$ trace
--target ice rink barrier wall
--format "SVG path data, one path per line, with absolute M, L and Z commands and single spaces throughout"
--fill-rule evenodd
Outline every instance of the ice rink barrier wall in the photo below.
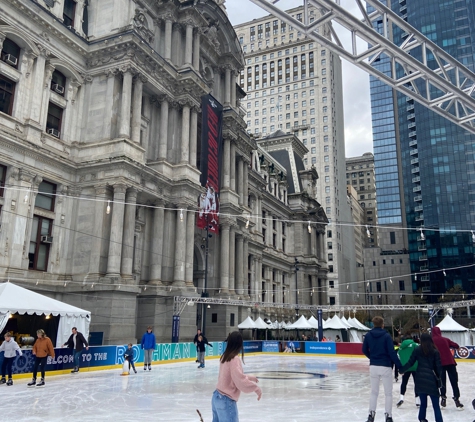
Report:
M 124 361 L 124 356 L 127 346 L 93 346 L 83 352 L 80 358 L 80 370 L 93 370 L 120 368 Z M 294 341 L 295 352 L 300 353 L 327 355 L 343 355 L 362 356 L 361 343 L 350 343 L 316 342 L 310 341 L 302 342 Z M 197 355 L 195 345 L 191 343 L 161 343 L 156 346 L 153 356 L 153 363 L 160 363 L 175 361 L 194 361 Z M 55 358 L 48 358 L 46 370 L 53 373 L 69 372 L 73 367 L 73 350 L 66 348 L 55 348 Z M 272 340 L 270 341 L 244 341 L 244 353 L 281 353 L 289 341 Z M 23 350 L 23 356 L 14 359 L 13 374 L 29 374 L 33 371 L 34 357 L 31 350 Z M 461 346 L 454 354 L 456 359 L 475 360 L 475 346 Z M 206 357 L 217 358 L 225 351 L 226 342 L 210 342 L 214 346 L 206 348 Z M 140 345 L 134 345 L 134 362 L 140 366 L 143 361 L 144 355 Z M 3 360 L 3 352 L 0 352 L 0 366 Z

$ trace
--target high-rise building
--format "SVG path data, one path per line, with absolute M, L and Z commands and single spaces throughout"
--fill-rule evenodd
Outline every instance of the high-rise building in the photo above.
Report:
M 257 137 L 264 137 L 278 130 L 296 135 L 309 150 L 304 159 L 305 168 L 315 167 L 319 177 L 317 183 L 317 195 L 331 223 L 327 229 L 326 256 L 329 267 L 329 281 L 328 304 L 340 304 L 339 289 L 340 284 L 356 279 L 356 265 L 353 246 L 353 228 L 338 224 L 351 222 L 351 212 L 346 195 L 344 134 L 341 61 L 339 57 L 309 38 L 296 29 L 275 17 L 269 15 L 234 27 L 244 53 L 245 66 L 238 76 L 237 82 L 248 95 L 241 101 L 247 114 L 244 118 L 249 132 Z M 288 11 L 295 19 L 302 20 L 303 6 Z M 320 16 L 318 8 L 309 7 L 310 23 Z M 323 28 L 326 36 L 330 37 L 329 26 Z
M 475 219 L 473 204 L 475 200 L 475 156 L 472 150 L 475 137 L 469 133 L 401 93 L 397 93 L 375 78 L 371 77 L 371 95 L 373 118 L 374 151 L 378 205 L 378 223 L 385 226 L 394 224 L 407 229 L 400 238 L 409 250 L 413 290 L 420 290 L 427 295 L 428 301 L 435 301 L 438 295 L 455 285 L 460 285 L 467 291 L 475 291 L 474 250 L 471 232 Z M 387 4 L 406 21 L 471 70 L 475 70 L 475 26 L 475 3 L 455 0 L 445 2 L 437 2 L 426 0 L 411 2 L 393 0 Z M 396 28 L 392 35 L 394 42 L 399 45 L 410 35 Z M 389 59 L 382 54 L 373 64 L 381 70 L 389 68 Z M 384 23 L 380 21 L 376 24 L 378 30 L 382 31 Z M 412 50 L 412 54 L 421 54 L 419 50 Z M 427 89 L 424 85 L 412 89 Z

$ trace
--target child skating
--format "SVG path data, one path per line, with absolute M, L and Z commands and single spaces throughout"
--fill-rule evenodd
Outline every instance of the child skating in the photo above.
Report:
M 12 338 L 9 332 L 4 335 L 5 340 L 0 347 L 0 352 L 3 351 L 4 353 L 4 357 L 1 368 L 1 376 L 0 385 L 7 384 L 5 385 L 9 386 L 13 385 L 12 374 L 12 366 L 13 362 L 17 355 L 22 356 L 22 352 L 19 346 Z M 6 375 L 8 375 L 8 382 L 6 379 Z

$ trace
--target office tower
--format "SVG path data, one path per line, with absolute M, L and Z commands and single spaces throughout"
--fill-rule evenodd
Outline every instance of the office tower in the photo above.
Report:
M 340 303 L 339 285 L 355 278 L 355 263 L 354 252 L 351 246 L 353 242 L 353 229 L 338 223 L 351 221 L 351 213 L 346 194 L 344 134 L 341 62 L 339 57 L 284 22 L 270 15 L 234 27 L 245 56 L 245 67 L 238 76 L 238 83 L 247 95 L 242 101 L 246 113 L 247 130 L 256 137 L 264 137 L 278 130 L 288 133 L 294 133 L 309 149 L 304 161 L 307 168 L 314 166 L 318 172 L 317 195 L 331 223 L 328 227 L 326 243 L 329 269 L 329 282 L 328 301 L 331 305 Z M 287 12 L 297 19 L 302 20 L 304 8 L 298 7 Z M 309 8 L 310 22 L 318 18 L 320 12 L 315 8 Z M 325 35 L 330 36 L 329 28 L 325 27 Z
M 409 248 L 413 290 L 420 290 L 428 301 L 434 301 L 449 288 L 459 285 L 466 291 L 474 291 L 474 252 L 471 232 L 475 219 L 473 205 L 475 198 L 475 171 L 472 147 L 475 137 L 461 128 L 402 94 L 396 92 L 371 76 L 371 96 L 373 115 L 374 149 L 378 206 L 378 221 L 381 226 L 393 224 L 408 228 L 401 240 Z M 425 0 L 410 2 L 393 0 L 388 6 L 406 21 L 470 69 L 474 71 L 475 6 L 473 2 L 455 0 L 443 2 Z M 406 32 L 395 30 L 392 35 L 395 43 L 399 45 L 409 36 Z M 390 64 L 383 54 L 374 65 L 383 71 Z M 381 20 L 376 26 L 381 31 L 383 24 Z M 429 60 L 428 66 L 437 65 Z M 411 54 L 421 53 L 416 49 Z M 420 85 L 416 89 L 426 89 Z

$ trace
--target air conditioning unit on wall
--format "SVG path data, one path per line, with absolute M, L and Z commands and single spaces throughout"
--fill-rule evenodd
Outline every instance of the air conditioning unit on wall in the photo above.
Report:
M 58 138 L 60 137 L 60 133 L 57 129 L 49 128 L 47 129 L 47 133 L 53 136 Z
M 41 236 L 41 243 L 47 243 L 51 244 L 53 240 L 53 237 L 51 236 Z

